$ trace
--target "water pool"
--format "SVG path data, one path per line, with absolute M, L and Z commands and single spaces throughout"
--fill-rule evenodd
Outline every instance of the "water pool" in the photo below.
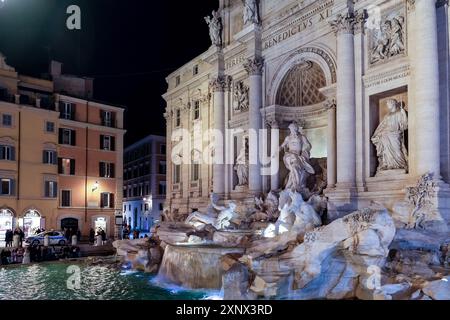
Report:
M 0 300 L 198 300 L 207 298 L 208 293 L 197 291 L 188 291 L 177 288 L 163 287 L 157 286 L 154 280 L 154 276 L 144 273 L 117 269 L 101 265 L 94 266 L 81 263 L 72 263 L 59 262 L 55 263 L 49 263 L 13 266 L 8 267 L 0 266 Z M 80 278 L 75 278 L 73 273 L 68 273 L 70 265 L 79 271 Z M 81 280 L 78 284 L 74 279 Z

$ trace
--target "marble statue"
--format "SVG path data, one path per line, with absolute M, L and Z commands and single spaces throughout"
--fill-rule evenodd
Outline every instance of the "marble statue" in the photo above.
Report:
M 376 130 L 371 140 L 376 147 L 378 160 L 379 161 L 378 172 L 388 170 L 403 169 L 408 170 L 408 155 L 404 139 L 404 131 L 408 129 L 408 119 L 407 114 L 402 105 L 400 105 L 396 99 L 388 99 L 387 104 L 389 112 L 385 117 Z
M 221 47 L 222 43 L 222 39 L 221 35 L 223 26 L 222 25 L 221 19 L 218 11 L 212 11 L 212 17 L 207 16 L 205 19 L 209 27 L 209 32 L 211 40 L 213 45 Z
M 234 90 L 234 98 L 236 102 L 235 109 L 237 111 L 245 111 L 249 109 L 249 89 L 242 81 L 235 83 Z
M 244 25 L 248 24 L 249 23 L 259 24 L 260 22 L 259 11 L 258 0 L 243 0 L 244 6 L 244 14 L 243 12 Z
M 231 221 L 237 214 L 235 211 L 237 207 L 236 203 L 232 202 L 229 203 L 228 206 L 220 206 L 216 204 L 217 197 L 213 194 L 210 195 L 211 201 L 210 207 L 220 212 L 217 216 L 210 210 L 208 210 L 208 213 L 204 214 L 197 211 L 190 214 L 184 223 L 191 225 L 198 230 L 202 230 L 208 225 L 212 225 L 215 229 L 219 230 L 223 230 L 227 229 L 231 225 Z
M 289 126 L 290 134 L 281 146 L 285 154 L 283 158 L 284 163 L 289 172 L 285 184 L 285 189 L 289 189 L 293 191 L 299 192 L 303 191 L 306 186 L 306 182 L 308 175 L 316 174 L 310 162 L 310 152 L 312 147 L 309 141 L 297 124 L 293 123 Z
M 406 49 L 405 41 L 406 37 L 405 30 L 405 19 L 403 16 L 399 16 L 390 20 L 386 20 L 380 27 L 380 31 L 379 34 L 374 36 L 374 43 L 372 47 L 371 62 L 373 64 L 382 61 L 400 54 L 404 53 Z
M 237 173 L 238 179 L 238 186 L 244 186 L 248 185 L 249 168 L 248 161 L 248 154 L 247 150 L 248 148 L 247 143 L 244 143 L 236 160 L 236 166 L 235 164 L 234 169 Z
M 10 66 L 6 63 L 6 58 L 0 51 L 0 69 L 6 70 L 9 71 L 14 71 L 14 68 Z

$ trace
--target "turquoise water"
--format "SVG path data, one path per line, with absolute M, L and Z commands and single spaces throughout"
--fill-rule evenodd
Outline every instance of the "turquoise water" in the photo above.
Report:
M 0 267 L 0 300 L 197 300 L 207 298 L 207 293 L 195 291 L 186 291 L 174 288 L 162 288 L 155 285 L 153 276 L 145 273 L 120 270 L 104 266 L 91 266 L 80 263 L 46 263 L 24 266 Z M 79 278 L 68 272 L 69 266 L 73 266 L 80 271 Z M 81 280 L 78 286 L 76 279 Z

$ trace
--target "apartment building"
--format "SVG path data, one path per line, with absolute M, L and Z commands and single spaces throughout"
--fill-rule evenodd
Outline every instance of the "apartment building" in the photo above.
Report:
M 52 77 L 48 80 L 32 78 L 20 75 L 11 67 L 7 65 L 5 57 L 0 54 L 0 235 L 0 242 L 7 230 L 21 225 L 27 235 L 39 228 L 59 230 L 65 228 L 79 229 L 83 236 L 87 236 L 91 228 L 103 228 L 111 238 L 116 232 L 114 217 L 120 214 L 122 206 L 123 138 L 123 108 L 92 101 L 92 85 L 86 85 L 84 94 L 79 83 L 91 83 L 75 76 L 64 76 L 51 69 L 61 64 L 52 63 L 50 73 L 56 78 L 64 78 L 56 88 Z
M 123 198 L 124 196 L 123 209 L 124 221 L 134 230 L 148 231 L 152 226 L 160 220 L 166 195 L 166 137 L 151 135 L 143 139 L 126 148 L 124 152 L 124 177 Z

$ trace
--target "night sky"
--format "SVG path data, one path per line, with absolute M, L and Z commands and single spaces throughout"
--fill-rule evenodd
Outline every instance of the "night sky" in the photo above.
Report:
M 126 144 L 130 144 L 149 134 L 165 134 L 165 121 L 163 117 L 165 103 L 161 96 L 167 89 L 165 78 L 168 74 L 208 49 L 210 44 L 207 25 L 202 18 L 218 7 L 218 0 L 199 0 L 191 1 L 169 0 L 8 0 L 0 9 L 0 50 L 7 58 L 7 63 L 15 68 L 20 74 L 39 76 L 48 71 L 48 63 L 50 59 L 64 62 L 63 73 L 95 77 L 94 99 L 97 100 L 126 106 L 125 126 L 127 130 Z M 67 7 L 73 4 L 80 6 L 82 17 L 82 31 L 69 31 L 66 27 Z

